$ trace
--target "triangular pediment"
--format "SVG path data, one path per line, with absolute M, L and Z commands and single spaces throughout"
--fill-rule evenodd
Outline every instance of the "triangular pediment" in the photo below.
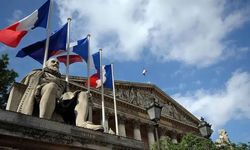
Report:
M 185 123 L 193 126 L 197 126 L 199 124 L 199 120 L 192 114 L 172 98 L 155 85 L 151 84 L 122 81 L 115 81 L 116 94 L 116 98 L 123 101 L 140 107 L 144 109 L 149 106 L 152 102 L 154 98 L 161 103 L 163 107 L 162 112 L 162 116 L 167 118 L 170 119 Z M 86 78 L 72 77 L 71 76 L 71 80 L 83 84 L 86 80 Z M 112 95 L 112 91 L 108 90 L 105 90 L 105 94 L 109 94 Z
M 123 81 L 117 81 L 116 84 L 116 97 L 132 104 L 141 107 L 145 108 L 149 106 L 153 101 L 153 99 L 160 102 L 163 106 L 162 111 L 162 116 L 169 118 L 192 125 L 193 126 L 197 126 L 199 122 L 199 120 L 187 110 L 172 98 L 156 86 L 152 84 L 136 83 L 127 82 L 127 83 Z

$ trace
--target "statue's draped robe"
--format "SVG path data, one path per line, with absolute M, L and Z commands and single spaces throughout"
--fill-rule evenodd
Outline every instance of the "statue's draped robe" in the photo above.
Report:
M 22 114 L 32 115 L 34 107 L 35 99 L 36 97 L 39 101 L 40 92 L 43 86 L 48 83 L 51 82 L 53 82 L 57 84 L 58 85 L 57 94 L 57 98 L 58 100 L 64 91 L 65 87 L 65 81 L 61 80 L 60 78 L 60 74 L 58 73 L 51 74 L 51 70 L 45 68 L 44 70 L 35 70 L 33 71 L 24 78 L 21 82 L 22 83 L 26 85 L 27 85 L 27 87 L 21 100 L 18 107 L 17 112 L 24 113 Z

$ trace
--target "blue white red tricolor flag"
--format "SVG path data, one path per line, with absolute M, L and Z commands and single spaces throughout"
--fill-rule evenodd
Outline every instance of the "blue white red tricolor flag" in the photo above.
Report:
M 104 87 L 112 89 L 113 87 L 112 81 L 113 83 L 112 74 L 111 65 L 103 65 L 102 68 L 103 81 L 103 85 Z M 96 88 L 97 88 L 101 87 L 101 83 L 100 74 L 98 70 L 97 73 L 93 74 L 90 78 L 90 86 Z
M 41 27 L 46 28 L 47 26 L 48 17 L 50 4 L 50 0 L 47 1 L 47 2 L 43 4 L 40 8 L 34 11 L 33 13 L 19 21 L 1 30 L 0 31 L 0 42 L 1 42 L 6 45 L 12 47 L 17 47 L 23 37 L 26 35 L 28 31 L 33 29 L 37 27 Z
M 114 83 L 112 76 L 112 71 L 113 73 L 112 69 L 111 64 L 109 65 L 105 65 L 104 67 L 105 73 L 102 74 L 105 76 L 106 79 L 105 82 L 102 83 L 104 83 L 104 87 L 108 88 L 113 89 L 113 81 Z
M 73 50 L 72 51 L 77 54 L 81 56 L 85 61 L 87 64 L 88 58 L 89 49 L 88 51 L 89 47 L 89 41 L 87 37 L 86 38 L 79 40 L 74 44 L 71 44 Z
M 77 62 L 83 62 L 82 58 L 78 55 L 69 55 L 69 65 Z M 66 67 L 67 63 L 67 55 L 60 55 L 62 56 L 57 56 L 58 61 L 64 63 Z
M 64 51 L 66 50 L 67 34 L 68 23 L 66 23 L 61 29 L 56 32 L 51 36 L 50 37 L 50 41 L 48 51 L 48 58 L 50 58 L 52 56 L 56 55 L 62 51 Z M 16 57 L 24 57 L 28 55 L 42 64 L 43 62 L 45 49 L 46 39 L 39 41 L 22 49 L 17 53 Z
M 92 54 L 92 57 L 90 57 L 90 65 L 91 67 L 94 66 L 97 72 L 90 77 L 90 86 L 95 88 L 99 88 L 101 86 L 100 73 L 100 52 L 95 52 L 97 53 Z M 86 81 L 86 87 L 87 85 L 88 81 L 87 83 Z
M 101 55 L 100 57 L 100 52 L 97 52 L 91 55 L 93 56 L 90 58 L 90 66 L 93 67 L 94 66 L 97 71 L 100 71 L 100 61 L 101 57 L 100 59 Z

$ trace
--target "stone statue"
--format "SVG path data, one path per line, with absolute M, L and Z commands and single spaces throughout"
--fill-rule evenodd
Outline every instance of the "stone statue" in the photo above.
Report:
M 67 115 L 67 109 L 72 109 L 74 116 L 75 125 L 81 127 L 87 128 L 95 130 L 101 130 L 104 128 L 100 125 L 95 125 L 88 121 L 87 122 L 88 112 L 88 105 L 87 92 L 80 91 L 70 92 L 66 91 L 66 82 L 60 78 L 61 76 L 59 69 L 59 62 L 55 59 L 51 59 L 46 62 L 46 66 L 43 70 L 39 69 L 34 70 L 25 77 L 21 82 L 28 86 L 19 104 L 17 111 L 18 112 L 23 114 L 32 115 L 34 110 L 34 106 L 37 104 L 39 108 L 38 113 L 40 118 L 51 119 L 52 116 L 56 108 L 58 108 L 64 112 L 63 115 Z
M 226 129 L 223 129 L 219 130 L 219 139 L 216 140 L 216 145 L 219 147 L 227 145 L 230 145 L 230 141 L 227 133 L 225 130 Z

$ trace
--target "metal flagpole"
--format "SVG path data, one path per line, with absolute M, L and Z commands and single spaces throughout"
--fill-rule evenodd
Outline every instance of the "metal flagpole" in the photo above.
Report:
M 87 66 L 87 71 L 88 83 L 87 86 L 88 84 L 87 89 L 88 93 L 90 93 L 90 56 L 91 58 L 90 53 L 90 34 L 87 35 L 88 43 L 88 58 L 87 63 L 88 61 Z
M 47 35 L 45 47 L 44 58 L 43 64 L 43 68 L 45 68 L 45 62 L 46 62 L 48 58 L 48 54 L 49 42 L 51 32 L 50 29 L 51 23 L 51 19 L 53 4 L 53 0 L 50 0 L 50 5 L 48 14 L 47 29 Z
M 67 83 L 67 87 L 68 89 L 69 75 L 69 57 L 70 43 L 70 28 L 71 18 L 68 18 L 67 20 L 68 24 L 67 33 L 67 47 L 66 45 L 67 53 L 66 68 L 66 76 L 65 80 Z
M 90 34 L 87 35 L 88 43 L 88 58 L 87 63 L 88 61 L 87 66 L 87 73 L 88 79 L 87 83 L 88 81 L 87 92 L 87 98 L 90 105 L 89 106 L 89 116 L 88 120 L 91 122 L 92 122 L 92 103 L 90 99 L 90 57 L 93 57 L 91 56 L 90 55 Z
M 115 88 L 114 79 L 113 64 L 111 64 L 112 78 L 112 82 L 113 92 L 114 106 L 115 120 L 116 134 L 117 135 L 119 135 L 118 125 L 117 110 L 116 103 Z
M 105 121 L 105 112 L 104 97 L 104 93 L 103 82 L 103 78 L 102 63 L 102 49 L 99 49 L 100 57 L 100 72 L 101 86 L 101 95 L 102 103 L 101 101 L 102 109 L 102 124 L 104 128 L 104 132 L 108 132 L 106 128 Z

